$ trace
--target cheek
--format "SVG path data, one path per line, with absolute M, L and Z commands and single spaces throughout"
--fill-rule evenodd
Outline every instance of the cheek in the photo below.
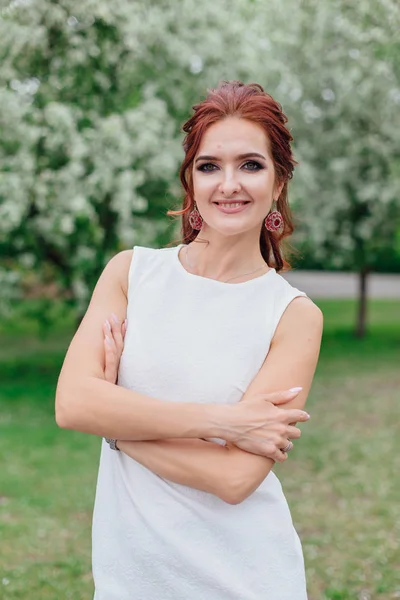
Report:
M 212 183 L 211 178 L 203 177 L 193 177 L 193 188 L 195 196 L 203 196 L 211 192 L 216 184 Z
M 270 194 L 271 185 L 268 177 L 262 176 L 256 177 L 250 177 L 243 180 L 242 185 L 248 192 L 251 195 L 255 198 L 264 198 Z
M 273 187 L 274 183 L 273 178 L 267 174 L 257 179 L 257 181 L 254 181 L 254 190 L 256 190 L 258 194 L 265 196 L 269 196 L 271 195 L 273 191 Z

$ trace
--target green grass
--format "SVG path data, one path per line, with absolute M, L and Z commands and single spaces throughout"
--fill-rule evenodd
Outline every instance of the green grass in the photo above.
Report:
M 400 491 L 399 487 L 400 457 L 399 429 L 400 349 L 400 305 L 395 302 L 372 302 L 370 312 L 370 334 L 365 340 L 354 340 L 351 335 L 354 318 L 354 304 L 349 301 L 325 301 L 319 303 L 325 315 L 325 330 L 319 366 L 307 406 L 312 419 L 302 426 L 303 434 L 288 462 L 275 468 L 282 482 L 304 548 L 310 600 L 391 600 L 400 597 Z M 94 437 L 58 429 L 54 423 L 53 408 L 56 380 L 72 330 L 72 321 L 66 316 L 47 336 L 24 318 L 17 323 L 5 322 L 0 326 L 0 461 L 0 598 L 6 600 L 27 599 L 32 600 L 90 599 L 93 592 L 90 565 L 90 528 L 98 462 L 99 440 Z

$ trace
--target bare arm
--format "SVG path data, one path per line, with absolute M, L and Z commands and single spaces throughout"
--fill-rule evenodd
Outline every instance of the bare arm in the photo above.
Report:
M 125 251 L 116 255 L 106 266 L 95 287 L 89 307 L 68 349 L 58 381 L 56 393 L 56 422 L 61 427 L 110 438 L 133 440 L 160 440 L 174 438 L 202 438 L 217 437 L 235 443 L 244 449 L 265 456 L 280 452 L 274 441 L 274 435 L 288 411 L 274 407 L 268 394 L 261 395 L 252 402 L 244 403 L 234 406 L 223 406 L 216 403 L 202 404 L 166 401 L 141 394 L 106 381 L 104 371 L 104 346 L 102 328 L 108 316 L 114 311 L 120 322 L 126 317 L 127 303 L 128 274 L 133 251 Z M 298 410 L 291 410 L 291 421 L 305 420 L 305 413 Z
M 220 479 L 224 469 L 230 466 L 228 459 L 229 450 L 224 446 L 198 439 L 169 439 L 140 442 L 118 441 L 117 445 L 120 450 L 159 476 L 170 481 L 208 492 L 220 497 L 225 501 L 229 501 L 229 489 L 221 483 Z
M 255 491 L 268 474 L 275 463 L 273 459 L 246 452 L 230 443 L 225 447 L 201 440 L 162 440 L 147 442 L 118 442 L 119 449 L 158 475 L 172 481 L 211 493 L 232 505 L 242 501 Z M 303 388 L 299 394 L 293 393 L 292 400 L 284 406 L 291 408 L 303 408 L 310 388 L 318 359 L 322 330 L 322 313 L 308 298 L 298 298 L 290 304 L 281 320 L 276 332 L 266 361 L 244 395 L 242 402 L 248 401 L 255 393 L 269 391 L 274 392 L 285 387 L 299 385 Z M 286 445 L 288 431 L 292 440 L 299 437 L 299 431 L 296 427 L 287 428 L 283 422 L 281 429 L 282 438 L 277 440 L 278 448 Z
M 120 321 L 126 318 L 128 273 L 133 251 L 124 251 L 112 258 L 105 268 L 96 285 L 89 307 L 68 349 L 57 384 L 55 409 L 57 424 L 62 427 L 96 435 L 122 439 L 148 440 L 153 439 L 219 437 L 223 435 L 223 426 L 229 423 L 230 417 L 227 410 L 220 406 L 209 404 L 181 403 L 169 402 L 144 395 L 112 384 L 105 380 L 102 326 L 111 312 L 115 312 Z

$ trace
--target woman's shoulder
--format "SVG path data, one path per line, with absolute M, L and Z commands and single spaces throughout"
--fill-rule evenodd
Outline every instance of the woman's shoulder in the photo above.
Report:
M 301 295 L 307 297 L 306 293 L 292 285 L 285 276 L 288 271 L 280 271 L 282 272 L 275 271 L 274 276 L 274 284 L 276 289 L 278 293 L 291 295 L 296 294 Z
M 121 251 L 114 255 L 107 264 L 107 269 L 112 272 L 115 279 L 119 281 L 126 296 L 127 295 L 129 284 L 129 280 L 130 272 L 133 261 L 133 257 L 137 255 L 138 260 L 143 260 L 145 265 L 151 257 L 160 256 L 166 253 L 174 251 L 176 247 L 154 248 L 136 245 L 133 248 Z
M 121 251 L 116 254 L 111 258 L 107 264 L 106 269 L 111 273 L 114 280 L 119 282 L 123 291 L 125 295 L 127 295 L 128 285 L 128 280 L 130 267 L 132 260 L 134 252 L 134 248 Z
M 306 292 L 302 291 L 295 287 L 285 278 L 283 274 L 276 272 L 275 282 L 276 284 L 276 292 L 277 296 L 285 306 L 285 313 L 291 315 L 294 320 L 308 319 L 320 321 L 322 317 L 322 312 L 312 299 L 307 296 Z

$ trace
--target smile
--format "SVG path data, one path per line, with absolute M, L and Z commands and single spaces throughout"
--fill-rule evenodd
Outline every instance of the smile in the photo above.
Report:
M 224 202 L 216 202 L 214 203 L 221 212 L 228 213 L 234 213 L 239 212 L 245 209 L 248 204 L 251 202 L 247 201 L 233 202 L 228 202 L 222 201 Z

